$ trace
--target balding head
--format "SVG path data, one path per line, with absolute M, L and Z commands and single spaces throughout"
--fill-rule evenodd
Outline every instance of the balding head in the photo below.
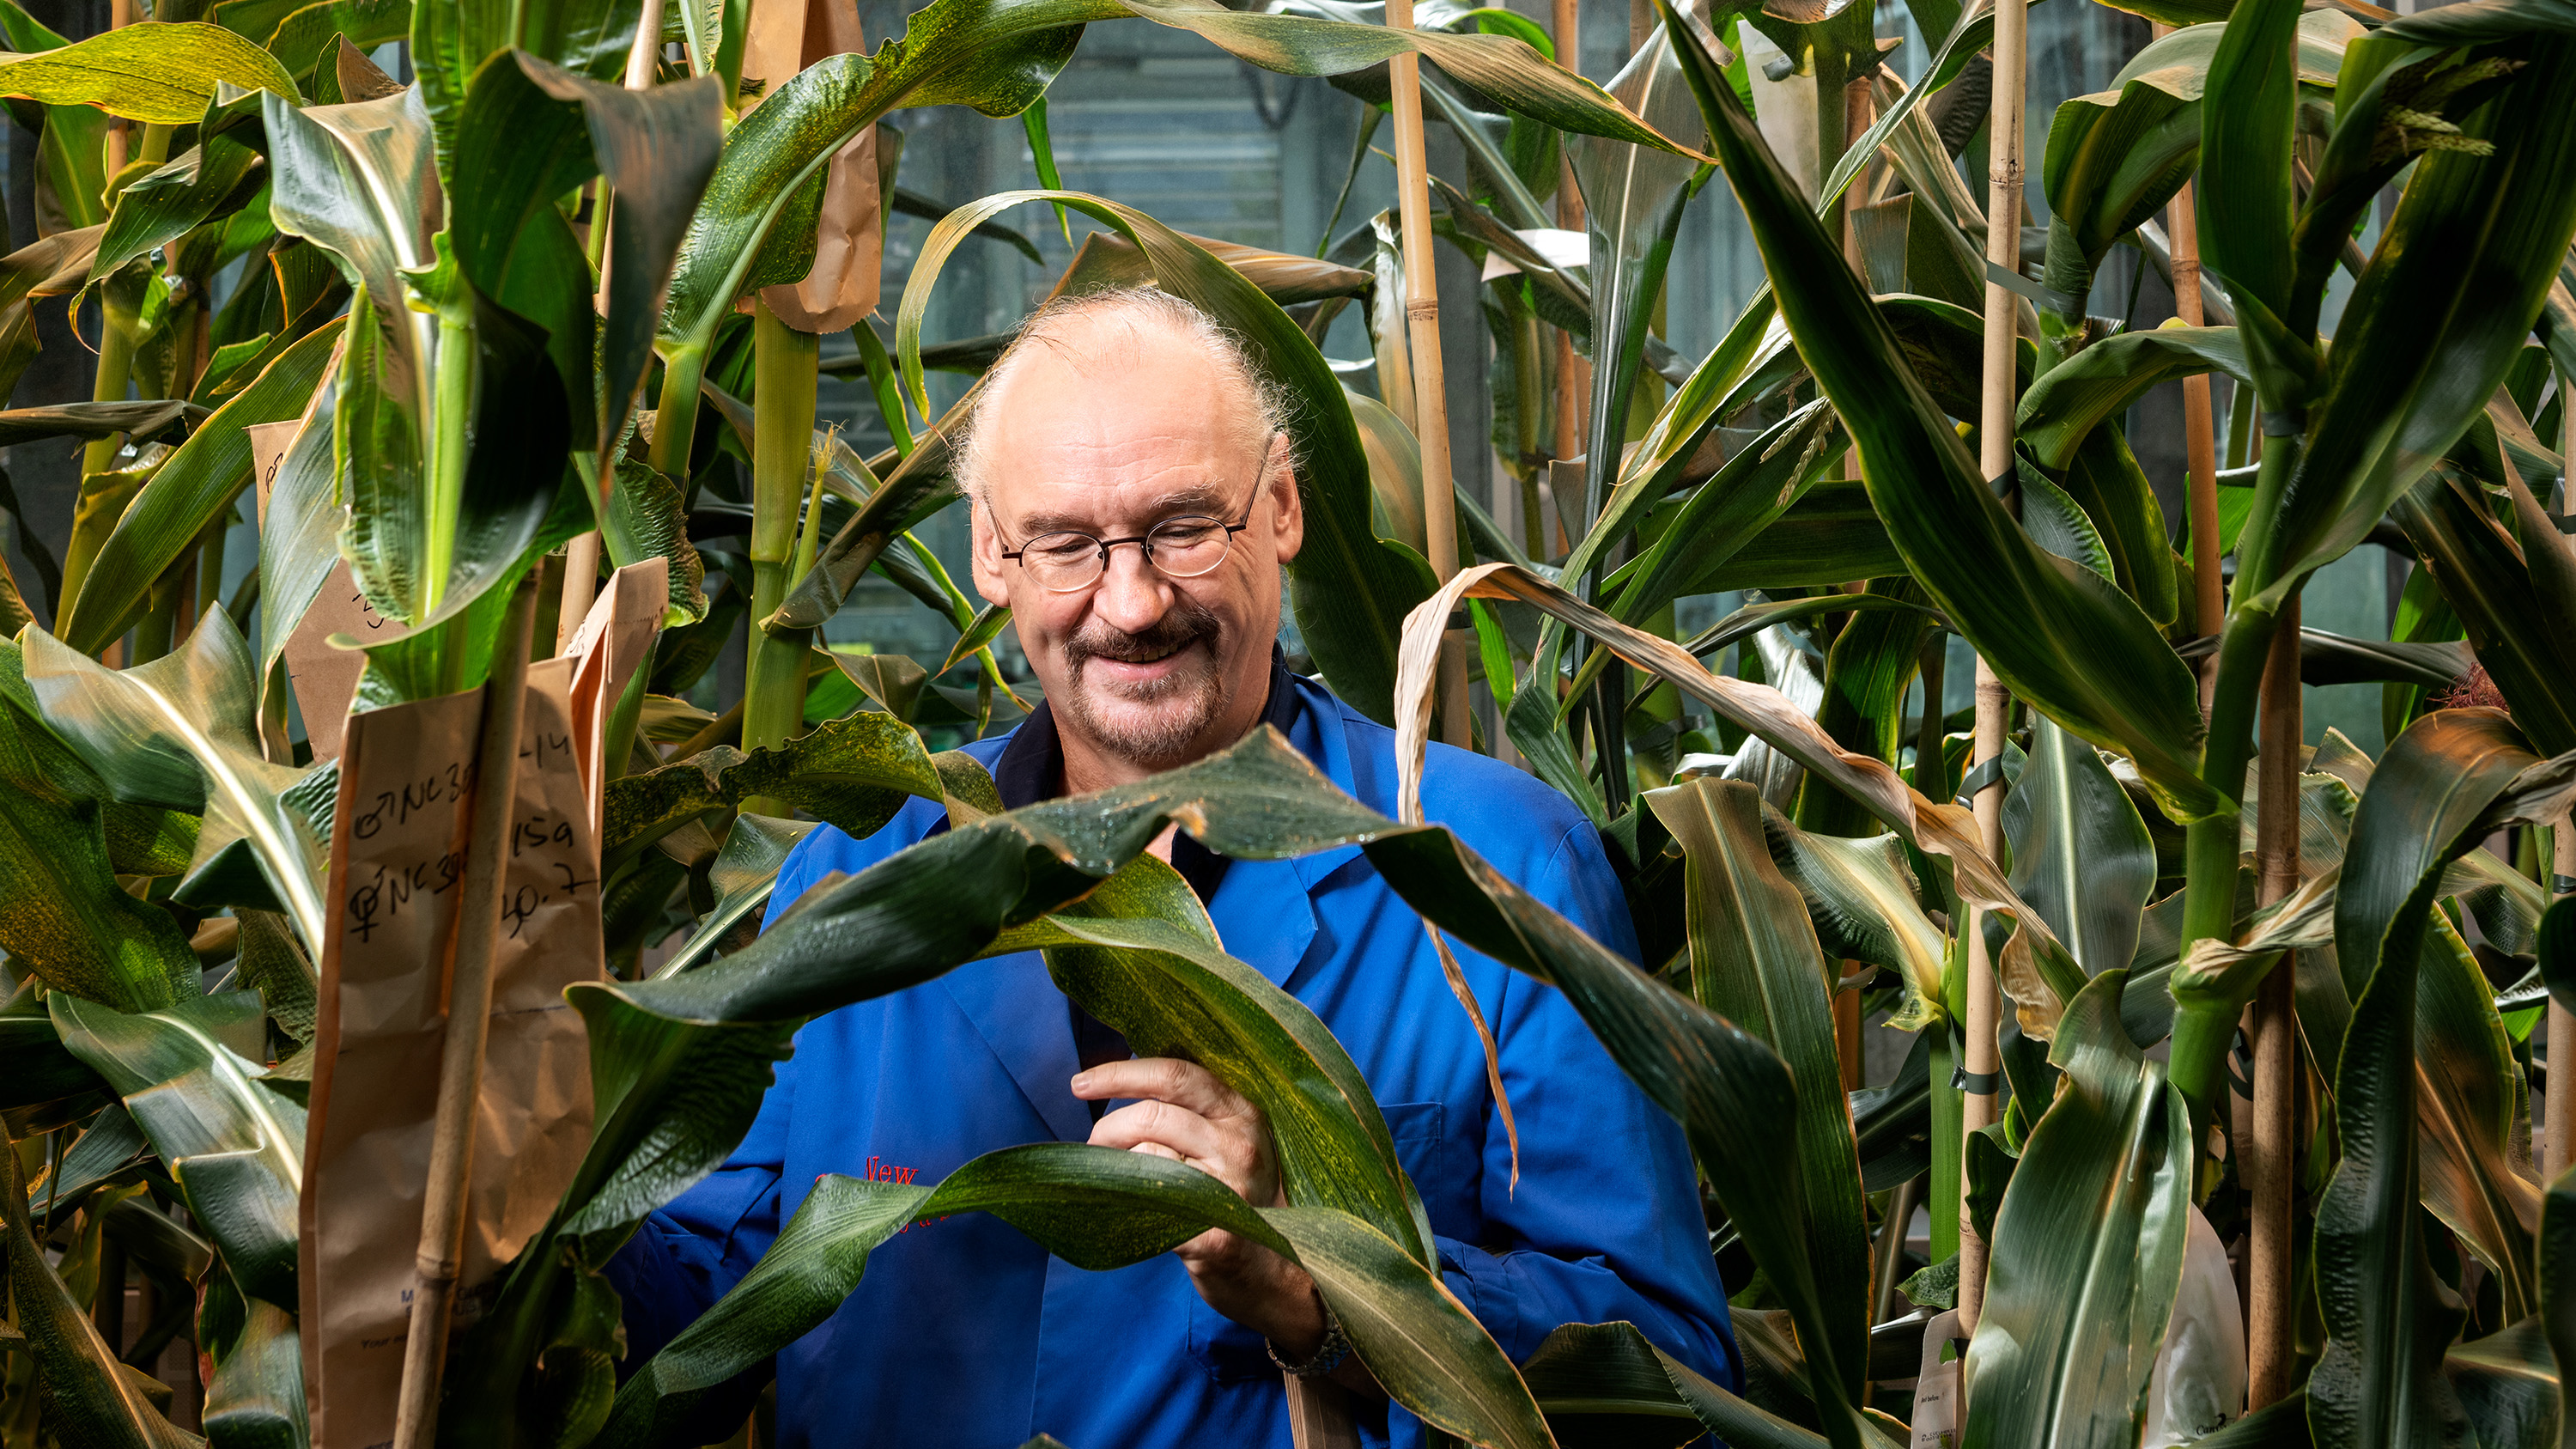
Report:
M 985 600 L 1012 608 L 1015 630 L 1052 706 L 1070 790 L 1096 789 L 1190 762 L 1239 739 L 1262 715 L 1281 612 L 1281 570 L 1303 543 L 1299 481 L 1279 395 L 1229 334 L 1194 306 L 1161 292 L 1142 288 L 1062 300 L 1040 310 L 986 376 L 967 431 L 954 443 L 961 480 L 974 496 L 974 579 Z
M 1187 300 L 1148 285 L 1056 297 L 1033 311 L 989 369 L 952 444 L 956 480 L 974 502 L 990 507 L 994 433 L 1010 427 L 1014 385 L 1030 371 L 1069 373 L 1132 399 L 1125 384 L 1138 376 L 1167 370 L 1152 364 L 1171 363 L 1192 376 L 1191 400 L 1207 402 L 1247 451 L 1260 452 L 1274 436 L 1285 437 L 1291 409 L 1287 393 L 1256 366 L 1238 336 Z

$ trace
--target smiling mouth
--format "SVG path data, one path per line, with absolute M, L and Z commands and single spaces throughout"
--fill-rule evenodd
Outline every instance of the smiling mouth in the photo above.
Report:
M 1104 654 L 1096 656 L 1106 662 L 1142 666 L 1162 662 L 1185 650 L 1199 641 L 1192 639 L 1170 645 L 1158 650 L 1141 650 L 1115 655 Z

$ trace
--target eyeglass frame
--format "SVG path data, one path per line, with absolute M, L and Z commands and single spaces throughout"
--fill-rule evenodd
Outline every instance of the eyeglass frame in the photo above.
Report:
M 1243 522 L 1228 524 L 1215 515 L 1180 514 L 1161 520 L 1144 534 L 1105 539 L 1073 529 L 1055 529 L 1032 537 L 1027 543 L 1061 535 L 1089 538 L 1098 549 L 1099 569 L 1088 581 L 1070 588 L 1056 589 L 1041 582 L 1041 588 L 1052 594 L 1064 595 L 1075 594 L 1097 586 L 1107 575 L 1111 548 L 1129 543 L 1139 546 L 1144 563 L 1167 578 L 1176 580 L 1206 577 L 1222 566 L 1235 536 L 1247 529 L 1263 495 L 1269 469 L 1266 458 L 1243 514 Z M 1154 561 L 1151 534 L 1172 524 L 1195 519 L 1215 524 L 1225 532 L 1225 549 L 1209 568 L 1195 575 L 1171 574 Z M 1025 543 L 1021 548 L 1000 553 L 1002 560 L 1017 562 L 1027 571 Z

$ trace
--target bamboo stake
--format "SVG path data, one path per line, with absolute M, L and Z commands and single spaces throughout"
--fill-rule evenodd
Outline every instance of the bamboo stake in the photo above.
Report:
M 578 535 L 566 545 L 566 564 L 553 654 L 561 655 L 587 615 L 595 598 L 602 545 L 597 530 Z M 664 0 L 644 0 L 623 79 L 624 89 L 639 91 L 650 88 L 661 40 Z M 592 249 L 599 263 L 599 286 L 594 309 L 604 313 L 608 304 L 608 272 L 610 252 L 604 239 L 613 223 L 613 191 L 603 176 L 595 184 L 591 225 L 598 244 Z M 600 503 L 604 506 L 615 477 L 615 461 L 609 452 L 617 440 L 601 439 Z
M 2218 565 L 2219 541 L 2212 383 L 2205 373 L 2183 379 L 2188 502 L 2187 527 L 2194 567 L 2195 632 L 2205 637 L 2219 633 L 2224 623 L 2224 585 Z M 2193 186 L 2186 181 L 2169 205 L 2167 221 L 2176 318 L 2196 328 L 2205 322 Z M 2216 678 L 2216 656 L 2213 652 L 2201 669 L 2202 708 L 2206 715 Z M 2173 28 L 2159 24 L 2152 29 L 2159 39 Z
M 1557 339 L 1556 433 L 1554 457 L 1568 462 L 1581 454 L 1587 434 L 1590 391 L 1590 362 L 1575 350 L 1570 332 L 1559 331 Z M 1579 0 L 1554 0 L 1554 36 L 1559 64 L 1569 71 L 1580 73 L 1581 46 Z M 1558 227 L 1579 233 L 1586 228 L 1585 207 L 1570 158 L 1563 161 L 1556 203 Z M 1560 517 L 1556 538 L 1548 552 L 1560 557 L 1571 551 L 1572 524 Z
M 2183 379 L 2188 469 L 2188 526 L 2195 565 L 2196 631 L 2206 636 L 2219 632 L 2224 622 L 2224 583 L 2216 558 L 2220 548 L 2213 407 L 2210 378 L 2204 373 Z M 2177 317 L 2192 327 L 2204 325 L 2193 201 L 2190 185 L 2184 186 L 2170 209 L 2176 230 L 2173 261 Z M 2204 709 L 2208 689 L 2215 683 L 2215 654 L 2204 670 Z
M 2544 1159 L 2547 1180 L 2553 1180 L 2576 1159 L 2576 1015 L 2557 1005 L 2554 997 L 2548 1010 L 2546 1043 L 2552 1069 L 2567 1061 L 2566 1069 L 2549 1071 L 2545 1084 Z M 2559 380 L 2562 417 L 2562 510 L 2576 510 L 2576 373 L 2562 373 Z M 2554 858 L 2549 892 L 2554 898 L 2576 893 L 2576 815 L 2561 819 L 2554 828 Z
M 111 184 L 127 163 L 129 156 L 128 120 L 120 118 L 111 121 L 104 142 L 104 159 L 106 175 Z M 110 0 L 110 31 L 120 30 L 135 24 L 138 17 L 135 0 Z
M 2296 1355 L 2296 1301 L 2291 1289 L 2293 1239 L 2292 1196 L 2297 1048 L 2293 958 L 2286 955 L 2269 970 L 2250 1011 L 2254 1060 L 2251 1133 L 2238 1141 L 2240 1176 L 2250 1195 L 2251 1249 L 2248 1273 L 2248 1410 L 2260 1409 L 2289 1393 Z M 2299 602 L 2294 596 L 2284 608 L 2262 677 L 2257 830 L 2260 900 L 2267 905 L 2295 893 L 2300 882 L 2300 752 L 2302 724 L 2299 670 Z
M 2548 1070 L 2545 1082 L 2544 1179 L 2553 1181 L 2576 1161 L 2576 1015 L 2557 1004 L 2554 996 L 2548 1009 L 2547 1028 Z M 2576 815 L 2561 818 L 2552 829 L 2554 848 L 2549 894 L 2555 902 L 2576 894 Z M 2576 426 L 2570 426 L 2570 439 L 2576 441 Z
M 1995 7 L 1992 94 L 1989 123 L 1988 261 L 2006 275 L 2018 271 L 2023 187 L 2024 102 L 2027 58 L 2027 0 L 1999 0 Z M 1979 435 L 1983 475 L 2009 486 L 2014 472 L 2013 428 L 2017 401 L 2017 318 L 2014 292 L 1990 279 L 1985 288 L 1983 378 Z M 1984 944 L 1981 911 L 1967 911 L 1968 969 L 1963 1138 L 1997 1120 L 2000 1061 L 1996 1036 L 2001 1006 L 1995 971 Z M 2010 705 L 2009 694 L 1982 656 L 1975 667 L 1976 726 L 1971 771 L 2001 757 Z M 1972 1337 L 1982 1306 L 1988 1253 L 1964 1201 L 1969 1182 L 1963 1164 L 1958 1308 L 1960 1333 Z M 1974 809 L 1980 837 L 1990 854 L 2000 850 L 2002 798 L 1999 775 L 1974 794 Z
M 1447 422 L 1419 74 L 1420 55 L 1408 52 L 1389 61 L 1394 117 L 1410 355 L 1416 395 L 1416 429 L 1420 450 L 1426 548 L 1439 583 L 1444 584 L 1458 572 L 1453 476 Z M 1465 668 L 1465 630 L 1451 629 L 1443 634 L 1438 691 L 1440 728 L 1443 741 L 1464 748 L 1471 744 Z M 1387 0 L 1386 25 L 1393 30 L 1413 29 L 1413 0 Z
M 393 1449 L 426 1449 L 434 1443 L 447 1340 L 463 1258 L 467 1191 L 487 1037 L 508 835 L 515 809 L 515 782 L 536 591 L 533 579 L 523 577 L 514 589 L 501 629 L 484 702 L 465 872 L 454 939 L 447 1018 L 420 1240 Z

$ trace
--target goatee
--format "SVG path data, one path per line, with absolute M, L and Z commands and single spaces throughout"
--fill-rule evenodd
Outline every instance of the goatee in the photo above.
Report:
M 1058 706 L 1076 727 L 1110 753 L 1141 768 L 1160 771 L 1188 762 L 1192 746 L 1216 718 L 1223 705 L 1218 664 L 1223 626 L 1217 614 L 1183 594 L 1149 630 L 1131 633 L 1095 620 L 1065 642 L 1064 650 L 1071 687 Z M 1146 681 L 1086 680 L 1087 666 L 1093 658 L 1146 663 L 1190 650 L 1193 645 L 1202 646 L 1161 677 Z M 1105 717 L 1094 687 L 1125 704 L 1139 707 L 1143 717 L 1116 722 Z

